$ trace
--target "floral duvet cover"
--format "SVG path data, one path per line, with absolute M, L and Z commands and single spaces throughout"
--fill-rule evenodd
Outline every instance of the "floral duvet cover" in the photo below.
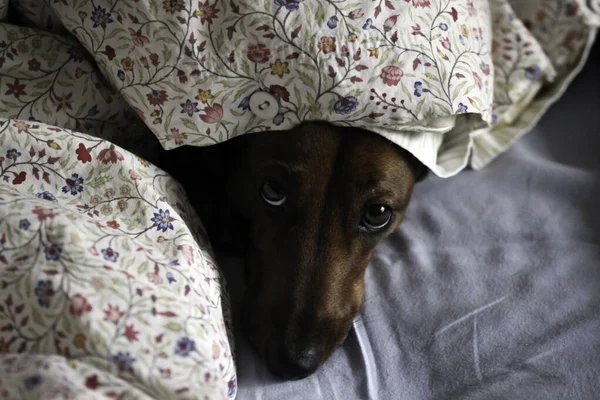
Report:
M 98 0 L 0 1 L 0 205 L 0 398 L 228 398 L 236 395 L 236 378 L 230 336 L 228 299 L 205 234 L 181 187 L 162 171 L 113 143 L 133 143 L 134 152 L 153 141 L 168 149 L 183 145 L 210 145 L 256 131 L 288 129 L 303 121 L 316 119 L 371 129 L 410 151 L 439 176 L 452 176 L 467 166 L 482 168 L 525 132 L 559 96 L 586 59 L 600 22 L 598 1 L 571 0 L 403 0 L 349 1 L 275 0 Z

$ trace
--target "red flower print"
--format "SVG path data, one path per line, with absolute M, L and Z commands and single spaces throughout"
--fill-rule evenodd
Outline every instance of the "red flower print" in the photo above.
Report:
M 168 99 L 168 95 L 166 91 L 164 90 L 156 91 L 158 90 L 152 90 L 151 92 L 146 95 L 148 100 L 149 104 L 153 106 L 161 106 Z
M 72 315 L 80 316 L 92 310 L 92 307 L 84 296 L 80 294 L 75 294 L 71 299 L 70 311 Z
M 28 61 L 28 66 L 30 71 L 39 71 L 41 64 L 37 59 L 38 58 L 34 58 Z
M 86 378 L 85 385 L 88 389 L 95 390 L 97 389 L 98 385 L 98 376 L 95 374 Z
M 128 28 L 131 39 L 135 46 L 142 46 L 145 44 L 149 44 L 150 42 L 149 38 L 143 35 L 142 34 L 141 29 L 137 31 L 131 28 Z
M 398 17 L 398 15 L 393 15 L 389 17 L 384 21 L 384 32 L 388 32 L 396 25 Z
M 448 38 L 443 38 L 441 41 L 442 46 L 446 49 L 452 51 L 451 47 L 451 43 Z
M 484 75 L 489 76 L 491 72 L 490 65 L 486 63 L 482 62 L 480 65 L 480 67 Z
M 451 13 L 453 20 L 453 22 L 456 22 L 458 18 L 458 12 L 453 6 L 451 9 Z M 471 14 L 470 11 L 469 13 Z
M 205 114 L 201 114 L 200 117 L 203 121 L 207 123 L 211 123 L 211 124 L 220 122 L 223 117 L 223 107 L 218 103 L 213 103 L 213 106 L 207 106 L 204 110 Z
M 157 66 L 159 63 L 159 58 L 158 54 L 154 53 L 151 53 L 149 57 L 151 62 L 153 66 Z
M 107 222 L 107 226 L 114 229 L 118 229 L 120 226 L 120 225 L 117 221 L 113 220 Z
M 114 48 L 110 47 L 112 46 L 107 45 L 105 48 L 105 50 L 100 52 L 101 53 L 106 55 L 109 61 L 111 61 L 115 58 L 116 54 Z
M 12 184 L 17 185 L 23 183 L 26 179 L 27 173 L 23 171 L 21 171 L 15 176 L 12 182 Z
M 348 16 L 349 18 L 354 20 L 355 19 L 361 18 L 364 14 L 361 8 L 358 9 L 354 10 L 348 14 Z
M 143 178 L 133 170 L 131 168 L 129 171 L 130 178 L 135 181 L 137 180 L 141 180 Z
M 181 251 L 182 251 L 184 259 L 185 259 L 188 264 L 188 265 L 192 265 L 194 261 L 194 248 L 188 245 L 181 245 L 176 248 Z
M 163 278 L 156 272 L 150 272 L 146 274 L 148 281 L 154 284 L 158 285 L 163 283 Z
M 180 83 L 186 83 L 188 79 L 187 76 L 183 71 L 179 70 L 178 72 L 177 70 L 177 75 Z
M 18 98 L 21 94 L 22 95 L 26 94 L 25 90 L 24 90 L 26 86 L 25 84 L 20 84 L 19 79 L 15 79 L 15 82 L 12 84 L 8 83 L 7 85 L 8 89 L 5 93 L 5 95 L 11 95 L 11 94 Z
M 412 4 L 414 7 L 429 8 L 431 7 L 431 3 L 430 0 L 404 0 L 407 4 L 408 3 L 412 1 Z
M 86 147 L 83 143 L 80 143 L 77 150 L 76 149 L 77 159 L 80 161 L 85 164 L 85 163 L 93 161 L 91 155 Z
M 212 25 L 212 18 L 215 18 L 220 10 L 216 8 L 216 3 L 210 6 L 208 0 L 205 2 L 199 1 L 198 6 L 198 10 L 195 11 L 194 15 L 200 17 L 200 21 L 203 26 L 205 22 Z
M 163 379 L 170 379 L 171 377 L 171 370 L 169 369 L 159 369 L 160 374 Z
M 271 53 L 269 48 L 265 44 L 261 43 L 257 43 L 253 44 L 248 44 L 247 51 L 247 58 L 251 61 L 255 63 L 266 63 L 269 61 Z
M 417 23 L 416 25 L 411 27 L 412 29 L 412 35 L 418 36 L 416 35 L 422 35 L 422 32 L 420 24 Z
M 481 89 L 483 86 L 482 80 L 480 76 L 475 72 L 473 72 L 473 77 L 479 89 Z
M 282 100 L 286 102 L 289 102 L 289 98 L 290 94 L 286 88 L 280 85 L 271 85 L 270 87 L 270 91 L 275 94 Z
M 132 324 L 128 325 L 126 325 L 125 329 L 125 333 L 124 335 L 130 343 L 138 340 L 137 334 L 138 336 L 139 332 L 139 331 L 134 330 L 134 328 Z
M 116 150 L 114 145 L 111 145 L 110 147 L 102 150 L 98 155 L 97 159 L 101 161 L 104 164 L 108 164 L 110 161 L 110 163 L 115 164 L 119 161 L 123 161 L 124 159 L 123 155 L 119 152 Z
M 58 103 L 56 111 L 58 112 L 59 111 L 64 108 L 67 109 L 72 110 L 71 100 L 70 100 L 72 96 L 72 92 L 69 92 L 61 97 L 57 97 Z
M 46 220 L 47 219 L 51 219 L 58 215 L 58 213 L 55 213 L 53 210 L 37 206 L 36 205 L 34 209 L 32 212 L 37 215 L 39 221 L 42 222 Z
M 476 10 L 473 4 L 472 0 L 467 0 L 467 8 L 469 15 L 469 16 L 473 16 L 476 14 Z
M 323 54 L 327 54 L 331 52 L 335 52 L 336 50 L 336 37 L 324 36 L 320 38 L 320 39 L 317 46 L 319 50 L 323 52 Z
M 402 69 L 400 67 L 391 65 L 392 66 L 387 66 L 383 68 L 380 77 L 384 83 L 389 86 L 397 86 L 404 74 Z
M 117 324 L 120 320 L 125 314 L 125 312 L 120 311 L 119 307 L 117 306 L 113 308 L 113 306 L 109 304 L 107 308 L 104 311 L 105 315 L 104 320 L 112 323 Z
M 563 41 L 563 45 L 572 52 L 576 50 L 577 46 L 577 44 L 581 39 L 583 35 L 581 29 L 577 28 L 579 29 L 573 29 L 569 30 L 565 36 Z
M 175 127 L 171 128 L 170 132 L 166 137 L 167 141 L 174 140 L 175 144 L 179 145 L 183 144 L 183 140 L 187 139 L 187 134 L 185 133 L 180 133 L 179 129 Z

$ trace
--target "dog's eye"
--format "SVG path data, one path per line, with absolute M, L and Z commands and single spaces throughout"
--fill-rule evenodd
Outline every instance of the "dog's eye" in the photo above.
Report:
M 264 201 L 273 206 L 279 206 L 283 205 L 286 201 L 287 197 L 281 185 L 274 181 L 268 180 L 264 181 L 261 187 L 261 195 Z
M 361 225 L 369 231 L 378 231 L 383 229 L 390 223 L 392 216 L 392 211 L 390 207 L 384 205 L 378 204 L 374 204 L 369 206 L 368 206 L 362 218 Z

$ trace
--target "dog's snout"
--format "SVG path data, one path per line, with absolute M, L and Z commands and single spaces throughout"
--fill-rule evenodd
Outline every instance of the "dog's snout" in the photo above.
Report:
M 310 345 L 293 350 L 282 345 L 276 344 L 269 346 L 269 352 L 267 362 L 271 372 L 280 377 L 289 380 L 298 379 L 302 379 L 312 374 L 319 367 L 322 356 L 322 352 L 318 347 Z

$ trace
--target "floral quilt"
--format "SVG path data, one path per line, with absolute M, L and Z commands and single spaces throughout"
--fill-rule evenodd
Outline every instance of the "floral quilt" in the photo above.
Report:
M 183 145 L 207 146 L 238 135 L 264 130 L 286 130 L 305 120 L 326 120 L 339 125 L 352 125 L 378 132 L 410 151 L 439 176 L 450 177 L 466 167 L 482 168 L 526 131 L 559 95 L 584 62 L 600 21 L 598 0 L 354 0 L 330 1 L 297 0 L 62 0 L 46 2 L 30 1 L 14 2 L 22 18 L 32 26 L 56 32 L 67 31 L 78 40 L 76 55 L 85 52 L 109 83 L 167 149 Z
M 439 176 L 450 177 L 468 166 L 480 169 L 505 150 L 547 110 L 584 63 L 600 22 L 599 0 L 324 0 L 24 0 L 11 2 L 0 0 L 0 343 L 0 398 L 159 398 L 221 399 L 235 397 L 237 384 L 232 353 L 228 298 L 205 234 L 181 187 L 161 170 L 121 147 L 150 157 L 155 144 L 167 149 L 183 145 L 206 146 L 260 130 L 286 130 L 306 120 L 326 120 L 342 126 L 358 126 L 377 132 L 413 153 Z
M 229 308 L 207 239 L 181 188 L 173 179 L 144 160 L 101 139 L 36 122 L 0 119 L 0 397 L 9 399 L 110 397 L 122 399 L 166 398 L 229 398 L 235 395 L 235 371 L 228 334 Z

